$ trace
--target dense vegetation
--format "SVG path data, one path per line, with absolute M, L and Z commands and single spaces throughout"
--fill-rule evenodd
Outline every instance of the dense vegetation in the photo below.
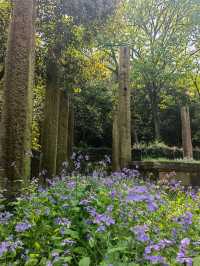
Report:
M 69 168 L 66 164 L 61 177 L 50 180 L 48 188 L 44 189 L 34 180 L 24 196 L 18 199 L 14 204 L 10 205 L 10 209 L 15 208 L 13 212 L 4 211 L 3 199 L 1 199 L 0 230 L 0 262 L 1 266 L 14 265 L 39 265 L 44 266 L 77 265 L 82 266 L 97 265 L 106 266 L 111 265 L 115 266 L 174 265 L 188 265 L 198 266 L 200 262 L 200 237 L 199 214 L 200 194 L 189 188 L 185 191 L 179 182 L 175 182 L 172 177 L 171 183 L 155 183 L 139 178 L 139 173 L 135 170 L 125 169 L 121 172 L 116 172 L 109 175 L 105 168 L 110 161 L 108 157 L 101 161 L 92 169 L 87 157 L 85 158 L 79 154 L 74 162 L 74 171 L 69 174 Z M 87 175 L 81 173 L 84 164 Z

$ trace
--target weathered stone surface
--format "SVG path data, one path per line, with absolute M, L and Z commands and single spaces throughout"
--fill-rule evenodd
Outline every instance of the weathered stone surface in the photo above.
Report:
M 200 186 L 200 163 L 174 162 L 165 162 L 145 161 L 133 161 L 130 166 L 133 167 L 137 167 L 141 174 L 148 177 L 153 177 L 156 179 L 165 180 L 173 178 L 182 181 L 183 186 L 184 185 Z
M 34 67 L 35 28 L 34 24 L 35 18 L 35 1 L 31 0 L 15 0 L 13 3 L 13 10 L 9 30 L 9 34 L 5 67 L 3 105 L 1 135 L 2 154 L 3 176 L 1 184 L 6 184 L 5 187 L 9 197 L 13 197 L 20 193 L 21 188 L 28 184 L 30 176 L 31 138 L 32 106 L 32 91 Z

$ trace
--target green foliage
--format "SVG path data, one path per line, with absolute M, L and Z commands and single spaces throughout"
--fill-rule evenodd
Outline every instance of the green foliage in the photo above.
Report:
M 76 146 L 82 146 L 82 145 L 98 147 L 102 146 L 106 146 L 110 147 L 112 142 L 112 119 L 111 115 L 112 109 L 112 96 L 111 92 L 107 86 L 107 82 L 92 82 L 88 87 L 83 89 L 80 93 L 76 95 L 74 100 L 75 108 L 75 122 L 76 120 L 75 134 Z
M 79 146 L 111 146 L 111 131 L 112 127 L 111 108 L 116 96 L 118 69 L 118 50 L 121 45 L 129 45 L 131 49 L 131 65 L 132 111 L 133 115 L 132 120 L 132 137 L 135 141 L 150 143 L 156 139 L 155 124 L 157 123 L 160 129 L 160 139 L 168 145 L 181 146 L 180 106 L 187 101 L 191 111 L 191 118 L 193 145 L 198 146 L 200 142 L 199 114 L 200 80 L 199 53 L 199 22 L 200 6 L 198 0 L 183 0 L 177 1 L 167 0 L 162 3 L 158 0 L 125 0 L 118 4 L 116 0 L 103 1 L 69 0 L 71 1 L 37 0 L 36 61 L 33 120 L 32 130 L 33 134 L 32 145 L 34 149 L 40 149 L 40 142 L 41 126 L 43 118 L 43 101 L 46 81 L 51 77 L 47 75 L 47 66 L 50 59 L 55 61 L 58 67 L 59 88 L 73 94 L 75 98 L 76 121 L 75 126 L 75 143 Z M 3 73 L 8 27 L 10 12 L 10 1 L 0 0 L 0 80 Z M 186 87 L 188 91 L 187 98 L 185 94 Z
M 182 265 L 181 261 L 194 259 L 194 263 L 198 266 L 200 248 L 199 243 L 200 232 L 199 221 L 199 214 L 200 195 L 190 190 L 184 192 L 180 184 L 169 184 L 161 185 L 137 179 L 138 172 L 126 169 L 123 173 L 116 173 L 110 176 L 100 170 L 93 172 L 93 177 L 76 174 L 72 176 L 63 176 L 50 181 L 49 188 L 43 189 L 34 181 L 24 195 L 12 204 L 13 214 L 5 211 L 3 202 L 1 199 L 0 226 L 0 264 L 4 266 L 13 265 L 37 265 L 44 266 L 48 265 L 59 266 L 64 265 L 83 266 L 96 265 L 107 266 L 111 264 L 118 266 L 123 265 L 160 265 L 164 262 L 169 265 Z M 77 170 L 81 159 L 79 155 L 75 163 Z M 184 252 L 184 258 L 178 254 Z M 102 166 L 106 163 L 102 161 Z
M 44 86 L 43 81 L 42 79 L 38 77 L 36 80 L 35 85 L 33 89 L 33 112 L 32 131 L 32 149 L 36 150 L 40 150 L 40 129 L 43 118 L 43 113 L 44 95 Z
M 4 62 L 4 60 L 6 48 L 7 33 L 9 20 L 10 14 L 10 1 L 8 0 L 0 0 L 0 35 L 0 68 Z M 0 69 L 1 72 L 1 68 Z

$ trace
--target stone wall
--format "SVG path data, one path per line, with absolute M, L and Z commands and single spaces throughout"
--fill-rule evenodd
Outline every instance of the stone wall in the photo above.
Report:
M 134 161 L 131 163 L 131 167 L 137 168 L 141 173 L 143 176 L 161 180 L 164 182 L 171 179 L 175 179 L 183 182 L 181 183 L 186 186 L 190 185 L 195 186 L 200 186 L 200 163 L 180 162 L 166 162 L 146 161 Z

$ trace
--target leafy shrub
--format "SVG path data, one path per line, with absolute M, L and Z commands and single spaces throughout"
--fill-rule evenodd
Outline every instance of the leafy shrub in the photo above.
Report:
M 173 147 L 168 146 L 162 142 L 155 142 L 147 145 L 142 143 L 140 144 L 134 145 L 133 150 L 133 160 L 140 160 L 148 158 L 156 159 L 159 158 L 165 158 L 170 160 L 179 159 L 183 159 L 183 149 L 175 146 Z M 195 160 L 200 160 L 200 149 L 197 147 L 193 149 L 193 156 Z
M 162 184 L 144 181 L 138 177 L 138 171 L 125 169 L 121 172 L 114 173 L 109 176 L 105 175 L 103 162 L 101 167 L 90 175 L 85 176 L 77 173 L 81 164 L 76 165 L 77 171 L 67 176 L 64 170 L 61 176 L 49 181 L 49 188 L 41 188 L 35 180 L 22 198 L 17 199 L 12 205 L 12 213 L 7 210 L 2 197 L 1 200 L 0 225 L 0 266 L 10 265 L 43 266 L 77 265 L 82 266 L 97 265 L 101 266 L 172 265 L 200 265 L 200 209 L 200 192 L 195 192 L 190 188 L 185 192 L 180 183 Z

